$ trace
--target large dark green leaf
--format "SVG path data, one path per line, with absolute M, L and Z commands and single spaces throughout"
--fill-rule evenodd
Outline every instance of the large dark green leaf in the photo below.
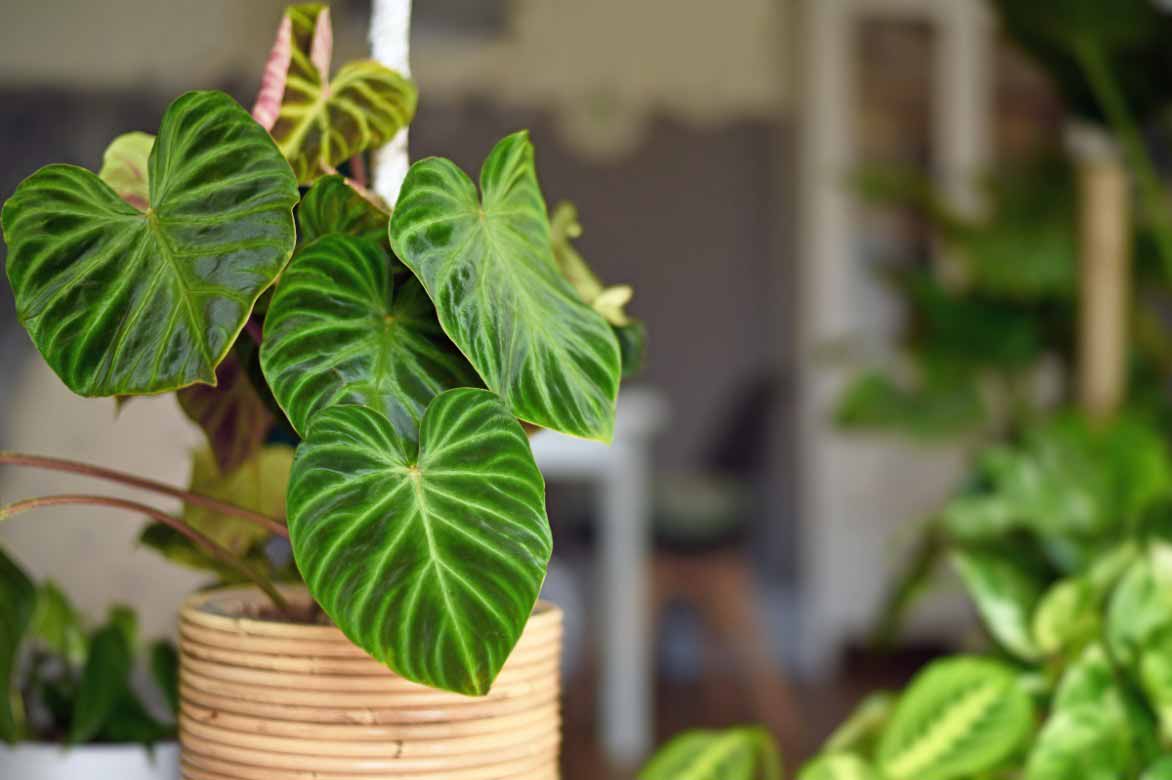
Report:
M 283 276 L 266 315 L 261 364 L 273 394 L 295 428 L 304 435 L 316 413 L 334 404 L 370 405 L 390 420 L 401 436 L 415 442 L 423 413 L 431 399 L 447 388 L 480 385 L 477 374 L 449 340 L 438 323 L 432 303 L 417 281 L 410 276 L 396 285 L 390 256 L 376 244 L 346 235 L 328 234 L 300 251 Z
M 1017 750 L 1031 731 L 1033 722 L 1031 701 L 1012 669 L 995 661 L 970 657 L 957 657 L 936 662 L 918 675 L 903 695 L 881 740 L 877 755 L 879 770 L 890 780 L 948 780 L 966 777 L 994 768 Z
M 349 185 L 342 176 L 334 174 L 322 177 L 308 190 L 297 209 L 298 238 L 299 244 L 305 245 L 322 236 L 332 233 L 341 233 L 369 240 L 377 244 L 388 245 L 387 229 L 389 215 Z
M 781 762 L 775 742 L 769 732 L 757 727 L 740 727 L 719 731 L 691 731 L 675 737 L 640 771 L 639 780 L 782 780 Z
M 215 383 L 215 368 L 227 354 L 259 295 L 273 282 L 289 258 L 294 242 L 292 208 L 298 197 L 295 179 L 272 140 L 231 98 L 220 92 L 191 92 L 177 99 L 167 110 L 150 156 L 150 206 L 145 213 L 127 204 L 92 172 L 71 165 L 51 165 L 28 177 L 4 206 L 2 221 L 8 248 L 7 273 L 15 294 L 18 316 L 47 362 L 73 391 L 88 396 L 165 392 L 198 382 Z
M 329 407 L 316 416 L 295 460 L 289 488 L 288 523 L 296 562 L 315 599 L 350 639 L 405 678 L 432 686 L 474 695 L 486 693 L 525 627 L 543 581 L 552 546 L 544 501 L 544 485 L 521 426 L 491 391 L 464 388 L 443 392 L 432 401 L 422 421 L 418 447 L 373 409 L 350 405 Z
M 92 639 L 88 658 L 82 674 L 69 732 L 69 741 L 74 744 L 84 743 L 97 736 L 108 721 L 128 687 L 132 661 L 132 649 L 127 641 L 125 629 L 115 623 L 109 623 L 95 633 Z
M 504 138 L 492 151 L 481 169 L 481 196 L 472 180 L 451 161 L 434 158 L 415 163 L 408 173 L 390 223 L 390 236 L 397 255 L 414 271 L 435 303 L 442 326 L 492 390 L 525 422 L 584 438 L 611 440 L 621 365 L 619 346 L 606 320 L 584 303 L 558 270 L 552 255 L 549 221 L 535 172 L 533 148 L 525 131 Z
M 19 697 L 19 690 L 13 685 L 19 648 L 33 618 L 36 599 L 36 588 L 25 572 L 0 549 L 0 740 L 11 742 L 20 737 L 23 726 L 23 707 Z
M 282 21 L 266 69 L 253 115 L 273 136 L 294 169 L 300 182 L 309 183 L 350 157 L 386 143 L 413 118 L 417 100 L 416 87 L 407 79 L 370 59 L 346 64 L 331 82 L 329 76 L 333 34 L 328 8 L 319 4 L 291 5 Z

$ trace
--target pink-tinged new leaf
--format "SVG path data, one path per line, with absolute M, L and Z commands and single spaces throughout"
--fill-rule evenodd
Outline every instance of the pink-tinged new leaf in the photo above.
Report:
M 271 130 L 277 119 L 284 95 L 292 53 L 292 22 L 289 16 L 285 15 L 280 24 L 275 41 L 266 64 L 259 93 L 252 111 L 253 118 L 267 130 Z
M 333 40 L 332 26 L 329 8 L 322 8 L 316 20 L 310 52 L 310 61 L 317 70 L 323 84 L 328 84 L 332 56 Z
M 146 133 L 132 132 L 120 136 L 113 141 L 105 151 L 99 176 L 123 201 L 144 212 L 150 205 L 148 162 L 150 153 L 154 143 L 154 136 Z

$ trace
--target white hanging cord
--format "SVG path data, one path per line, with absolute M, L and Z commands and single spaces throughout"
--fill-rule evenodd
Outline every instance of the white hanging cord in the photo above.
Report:
M 374 0 L 373 4 L 370 34 L 371 51 L 375 60 L 405 76 L 410 76 L 409 53 L 409 35 L 412 0 Z M 405 127 L 385 146 L 374 153 L 373 189 L 393 208 L 409 166 L 408 151 L 408 131 Z

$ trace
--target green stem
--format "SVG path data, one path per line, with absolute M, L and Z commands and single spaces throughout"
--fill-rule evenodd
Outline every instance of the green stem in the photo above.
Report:
M 1172 212 L 1158 172 L 1138 123 L 1133 115 L 1104 55 L 1102 47 L 1094 41 L 1082 40 L 1075 44 L 1074 53 L 1096 98 L 1120 140 L 1129 165 L 1136 176 L 1145 207 L 1152 222 L 1158 247 L 1167 277 L 1172 280 Z
M 147 505 L 114 497 L 90 495 L 57 495 L 25 499 L 0 507 L 0 522 L 24 512 L 46 507 L 68 505 L 82 505 L 111 507 L 145 515 L 168 526 L 187 538 L 214 558 L 254 583 L 270 598 L 276 607 L 284 613 L 289 611 L 288 602 L 270 580 L 240 560 L 230 551 L 177 518 Z
M 245 520 L 261 527 L 271 533 L 289 539 L 288 527 L 272 517 L 208 496 L 176 488 L 170 485 L 130 474 L 85 463 L 57 458 L 6 451 L 0 451 L 0 464 L 18 465 L 77 474 L 113 482 L 144 490 L 168 495 L 182 500 L 186 503 Z

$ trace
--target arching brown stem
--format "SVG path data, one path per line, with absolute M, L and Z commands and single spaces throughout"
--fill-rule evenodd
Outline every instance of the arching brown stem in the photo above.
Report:
M 145 515 L 168 526 L 194 543 L 210 555 L 257 585 L 273 602 L 275 606 L 283 612 L 288 612 L 288 602 L 268 579 L 237 558 L 233 553 L 172 515 L 141 503 L 108 496 L 66 494 L 25 499 L 0 507 L 0 522 L 21 513 L 45 507 L 68 505 L 101 506 L 120 509 Z
M 77 474 L 118 483 L 144 490 L 179 498 L 187 503 L 251 522 L 278 536 L 289 539 L 288 529 L 284 524 L 267 515 L 208 496 L 180 489 L 164 483 L 140 477 L 128 473 L 71 460 L 6 451 L 0 451 L 0 464 L 10 464 Z

